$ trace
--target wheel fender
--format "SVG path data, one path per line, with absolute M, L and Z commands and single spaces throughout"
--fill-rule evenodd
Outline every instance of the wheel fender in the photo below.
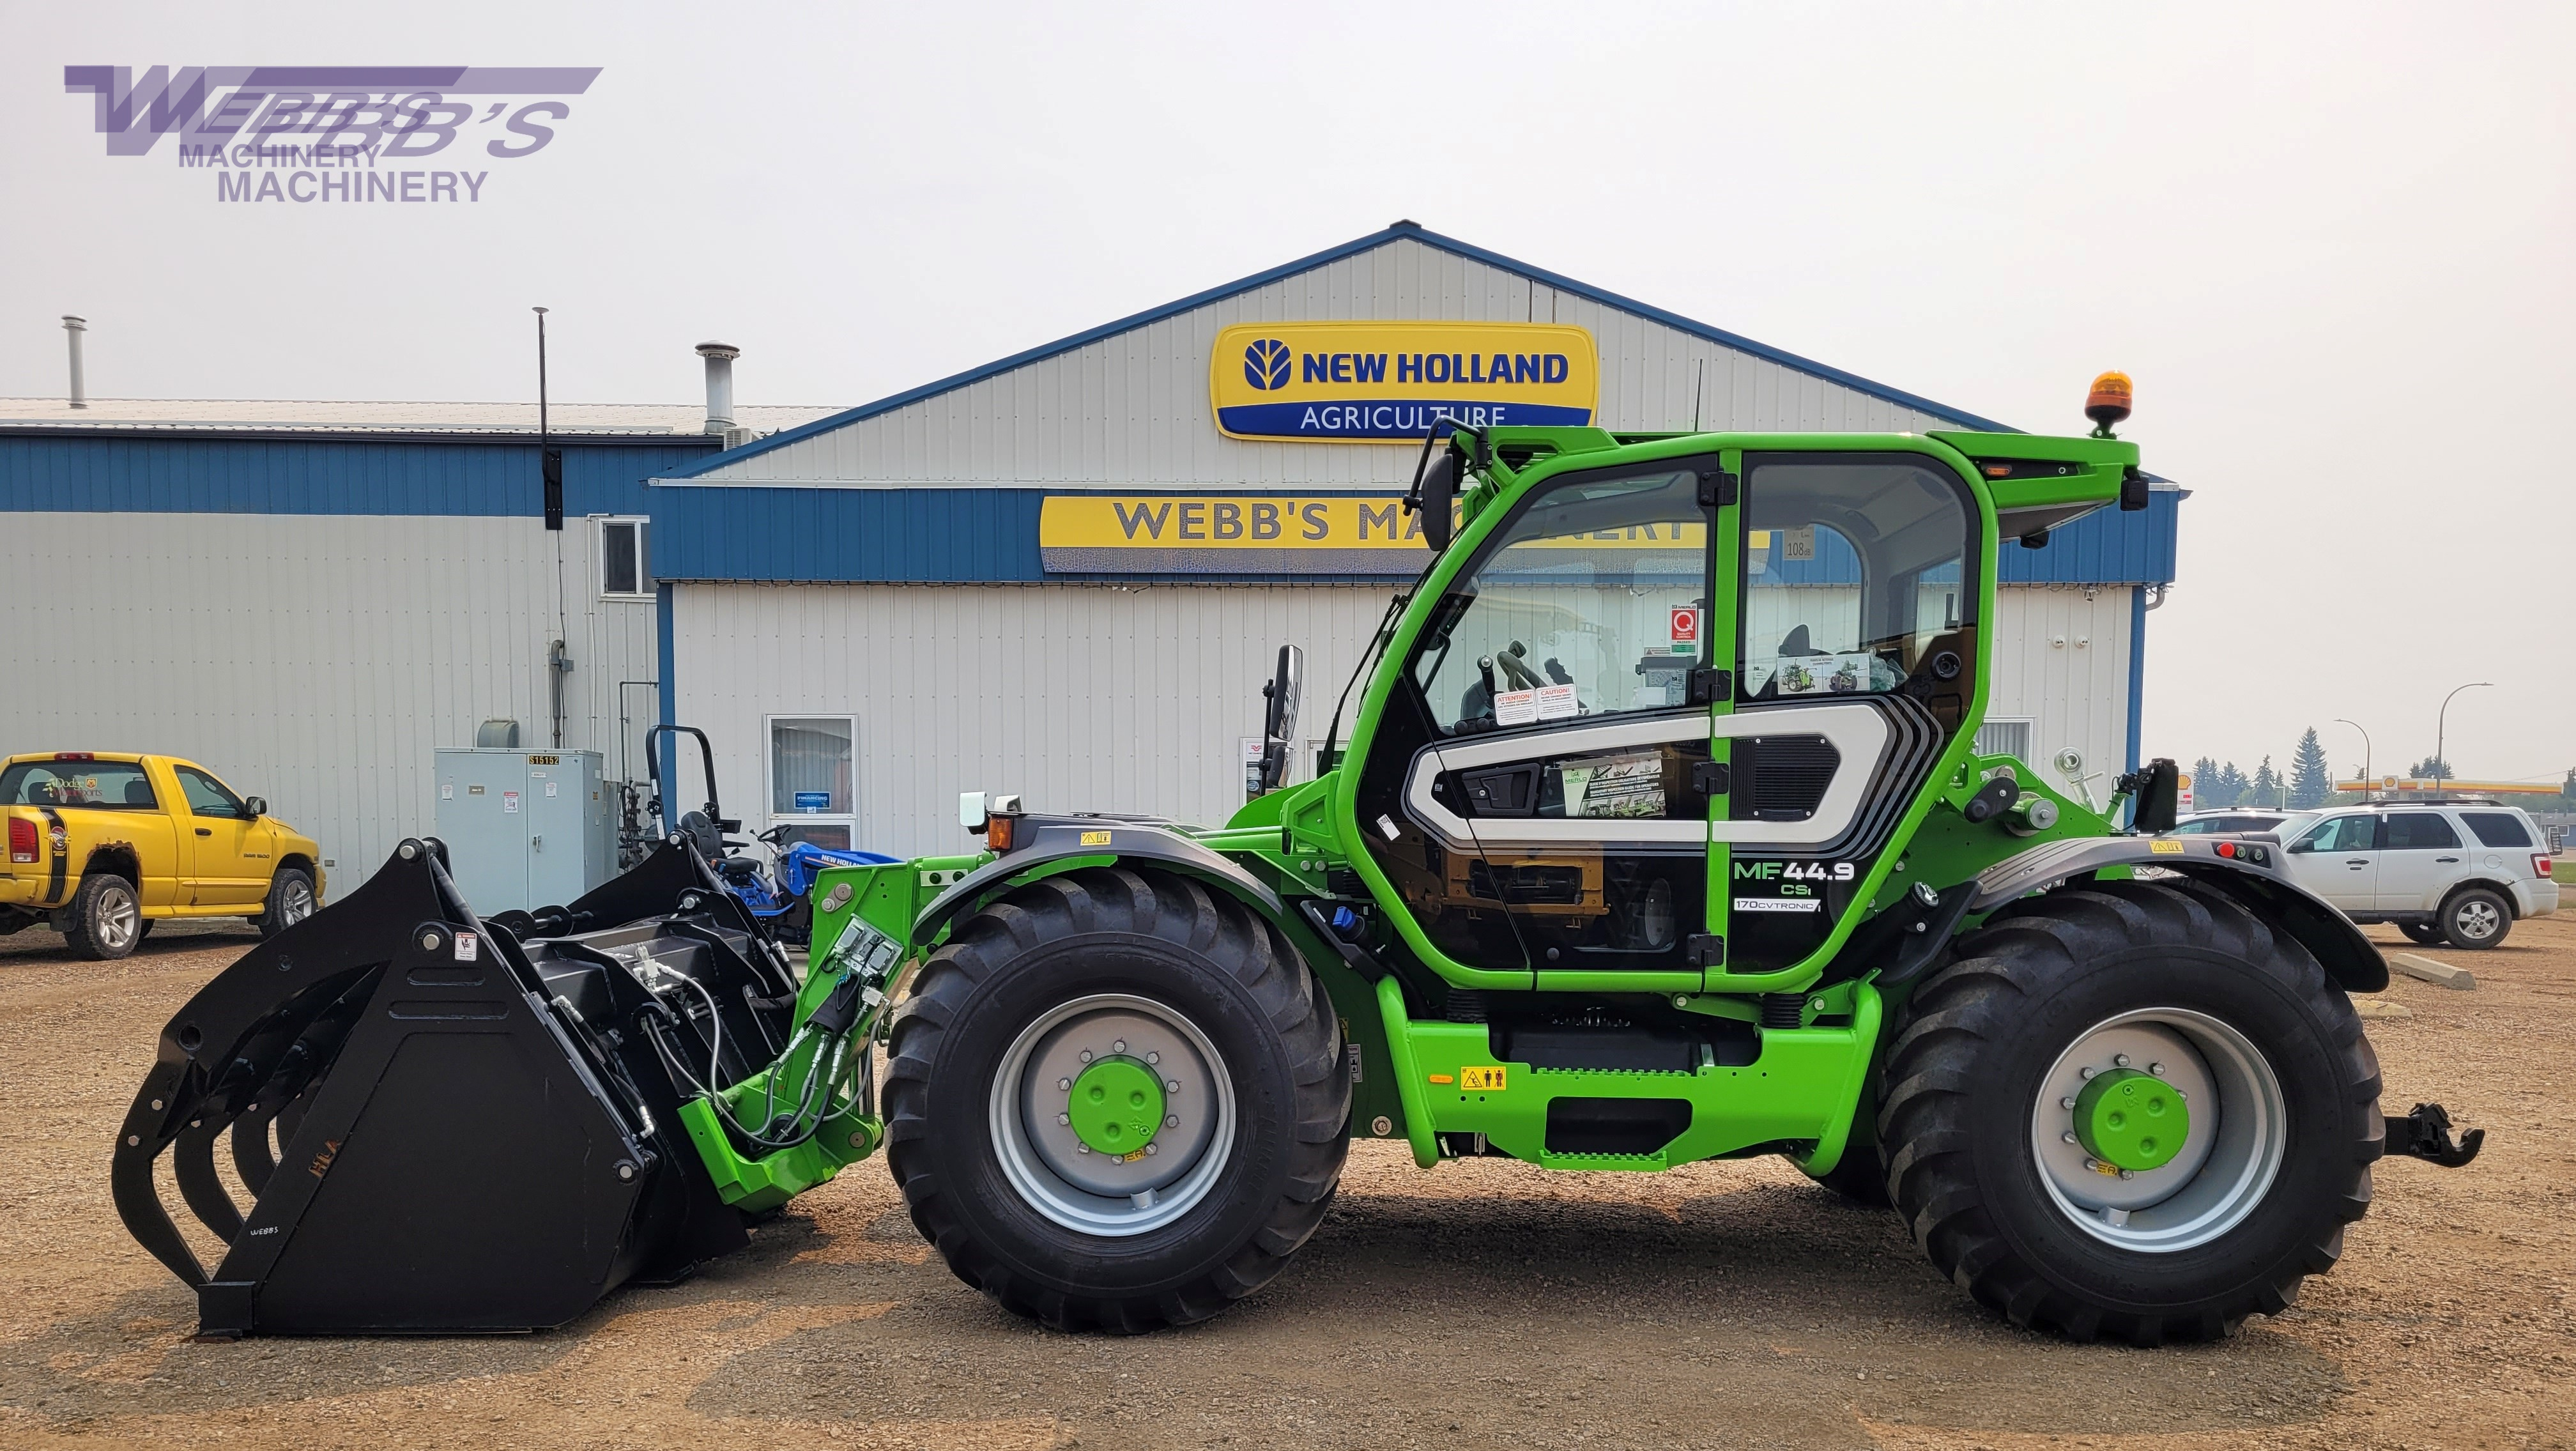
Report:
M 1147 864 L 1194 878 L 1241 899 L 1282 930 L 1289 930 L 1286 911 L 1278 895 L 1238 864 L 1166 825 L 1109 818 L 1031 816 L 1020 818 L 1018 830 L 1029 842 L 972 871 L 933 900 L 912 926 L 912 946 L 925 951 L 941 930 L 1008 882 L 1050 863 L 1072 859 L 1108 857 Z
M 2387 988 L 2390 970 L 2378 949 L 2347 916 L 2273 864 L 2283 849 L 2265 841 L 2266 864 L 2259 865 L 2241 856 L 2218 856 L 2218 844 L 2244 844 L 2227 836 L 2120 836 L 2052 841 L 2007 858 L 1978 875 L 1970 912 L 1981 913 L 2070 877 L 2083 876 L 2109 866 L 2150 866 L 2183 874 L 2225 892 L 2305 947 L 2335 982 L 2347 992 L 2377 992 Z

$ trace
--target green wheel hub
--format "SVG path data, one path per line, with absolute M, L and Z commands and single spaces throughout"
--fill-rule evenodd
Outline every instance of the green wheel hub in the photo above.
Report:
M 1067 1113 L 1076 1136 L 1095 1152 L 1122 1157 L 1144 1151 L 1165 1121 L 1165 1087 L 1155 1069 L 1134 1058 L 1112 1056 L 1093 1060 L 1071 1084 Z
M 2189 1114 L 2182 1096 L 2161 1079 L 2144 1072 L 2123 1068 L 2096 1074 L 2079 1092 L 2073 1112 L 2074 1130 L 2083 1148 L 2097 1159 L 2117 1169 L 2144 1172 L 2165 1166 L 2182 1151 L 2189 1128 Z

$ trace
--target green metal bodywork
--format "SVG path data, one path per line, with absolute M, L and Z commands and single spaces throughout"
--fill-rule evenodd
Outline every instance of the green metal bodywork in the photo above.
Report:
M 1250 801 L 1221 829 L 1183 829 L 1287 905 L 1276 913 L 1234 878 L 1206 878 L 1267 914 L 1321 978 L 1356 1052 L 1352 1133 L 1404 1138 L 1426 1168 L 1462 1138 L 1548 1168 L 1657 1169 L 1714 1157 L 1783 1150 L 1812 1174 L 1828 1173 L 1867 1128 L 1864 1097 L 1887 1017 L 1902 998 L 1882 995 L 1868 966 L 1824 980 L 1858 928 L 1920 884 L 1938 891 L 2047 840 L 2110 834 L 2119 798 L 2099 808 L 2052 789 L 2023 763 L 1974 751 L 1991 672 L 1980 660 L 1971 706 L 1831 930 L 1803 959 L 1771 969 L 1543 973 L 1456 961 L 1430 940 L 1363 842 L 1358 781 L 1411 645 L 1429 623 L 1443 590 L 1526 494 L 1560 472 L 1714 456 L 1737 474 L 1747 452 L 1910 454 L 1953 471 L 1976 502 L 1976 619 L 1994 618 L 2000 516 L 2030 517 L 2113 503 L 2138 459 L 2135 446 L 2111 439 L 1968 433 L 1615 435 L 1594 428 L 1492 429 L 1494 460 L 1459 500 L 1457 535 L 1402 600 L 1359 696 L 1342 768 Z M 1761 1026 L 1755 1062 L 1682 1073 L 1540 1069 L 1496 1060 L 1485 1025 L 1438 1020 L 1426 990 L 1601 996 L 1649 994 L 1680 1011 L 1757 1023 L 1766 996 L 1807 993 L 1795 1026 Z M 914 963 L 944 940 L 945 925 L 918 932 L 926 912 L 961 876 L 996 859 L 990 852 L 824 871 L 815 886 L 814 943 L 843 942 L 854 921 L 892 941 Z M 868 1103 L 848 1103 L 808 1145 L 746 1159 L 702 1100 L 683 1116 L 727 1200 L 756 1208 L 778 1203 L 872 1149 L 882 1132 Z M 1651 1154 L 1552 1154 L 1545 1146 L 1549 1103 L 1561 1098 L 1683 1100 L 1688 1126 Z M 1329 898 L 1328 876 L 1359 883 L 1387 928 L 1374 953 L 1386 970 L 1371 980 L 1297 910 L 1298 898 Z M 2011 770 L 2024 794 L 2056 805 L 2056 823 L 2040 832 L 1969 821 L 1961 811 L 1992 773 Z M 1732 852 L 1723 841 L 1710 844 L 1707 933 L 1726 934 Z M 1972 460 L 2071 460 L 2080 473 L 1991 479 Z M 827 951 L 799 996 L 800 1026 L 842 975 Z M 1705 627 L 1714 641 L 1736 639 L 1735 591 L 1719 589 Z M 1038 861 L 1004 887 L 1117 857 Z M 772 1067 L 786 1099 L 812 1069 L 811 1055 Z M 730 1091 L 737 1111 L 770 1092 L 766 1076 Z M 1717 508 L 1714 539 L 1737 536 L 1736 504 Z M 1715 738 L 1711 759 L 1727 761 L 1728 740 Z M 1721 697 L 1712 717 L 1736 708 Z

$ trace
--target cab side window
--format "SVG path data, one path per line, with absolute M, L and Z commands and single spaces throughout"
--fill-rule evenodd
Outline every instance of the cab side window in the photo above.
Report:
M 2377 819 L 2367 815 L 2333 817 L 2319 825 L 2298 843 L 2303 849 L 2321 853 L 2347 853 L 2376 850 Z
M 198 817 L 238 819 L 244 815 L 241 801 L 219 782 L 201 772 L 185 767 L 178 767 L 176 773 L 191 814 Z
M 2392 813 L 2387 819 L 2385 850 L 2450 849 L 2460 847 L 2459 838 L 2446 819 L 2436 812 Z

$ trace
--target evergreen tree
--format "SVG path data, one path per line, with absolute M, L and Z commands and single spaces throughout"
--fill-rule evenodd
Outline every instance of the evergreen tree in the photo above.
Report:
M 2406 773 L 2409 777 L 2421 780 L 2447 780 L 2453 778 L 2453 773 L 2447 762 L 2437 757 L 2429 757 L 2410 764 Z
M 2268 752 L 2263 758 L 2239 803 L 2244 806 L 2278 808 L 2283 798 L 2283 782 L 2273 769 Z
M 2197 759 L 2190 768 L 2193 794 L 2193 809 L 2197 811 L 2212 809 L 2216 804 L 2215 797 L 2218 785 L 2218 763 L 2212 758 L 2204 756 Z
M 2242 804 L 2249 785 L 2247 777 L 2230 761 L 2223 764 L 2216 776 L 2215 805 L 2222 807 L 2232 807 Z
M 2290 778 L 2288 800 L 2292 809 L 2307 810 L 2323 805 L 2333 790 L 2326 757 L 2315 729 L 2311 726 L 2302 736 L 2295 751 Z

